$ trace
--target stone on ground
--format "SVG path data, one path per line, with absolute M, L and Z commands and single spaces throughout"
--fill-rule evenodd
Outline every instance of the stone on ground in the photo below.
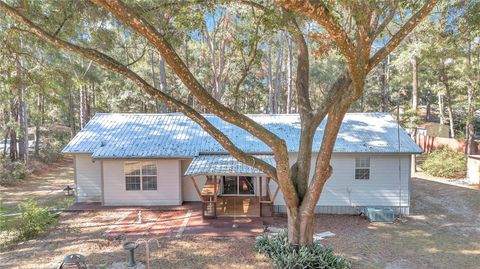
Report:
M 324 231 L 326 232 L 318 233 L 314 234 L 313 237 L 314 241 L 319 241 L 329 237 L 334 237 L 335 235 L 335 234 L 329 231 Z
M 128 267 L 128 264 L 125 262 L 114 262 L 113 264 L 108 267 L 108 269 L 145 269 L 146 267 L 145 265 L 139 262 L 136 263 L 136 266 L 132 267 Z

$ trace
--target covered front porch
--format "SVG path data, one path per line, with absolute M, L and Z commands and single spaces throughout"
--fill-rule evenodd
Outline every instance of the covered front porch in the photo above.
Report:
M 267 217 L 272 215 L 273 202 L 278 194 L 278 186 L 273 192 L 271 189 L 271 179 L 262 172 L 254 168 L 239 162 L 229 155 L 201 155 L 193 159 L 184 175 L 189 177 L 203 204 L 202 214 L 204 218 L 229 217 Z M 273 156 L 267 155 L 263 155 L 258 157 L 267 162 L 274 164 Z

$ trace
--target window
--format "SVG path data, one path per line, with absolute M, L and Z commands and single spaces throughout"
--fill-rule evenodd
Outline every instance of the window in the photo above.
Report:
M 254 178 L 249 176 L 222 176 L 223 194 L 226 195 L 253 195 L 255 194 L 254 187 Z
M 355 179 L 358 180 L 366 180 L 370 179 L 370 159 L 369 157 L 365 157 L 363 158 L 356 158 L 355 161 Z
M 238 186 L 237 181 L 237 177 L 235 176 L 224 176 L 223 179 L 223 194 L 232 195 L 237 194 L 237 188 Z
M 157 190 L 157 173 L 156 164 L 153 162 L 125 162 L 125 175 L 126 189 L 127 191 L 146 190 Z
M 242 195 L 254 195 L 254 181 L 252 177 L 243 176 L 239 176 L 238 178 L 239 182 L 239 194 Z

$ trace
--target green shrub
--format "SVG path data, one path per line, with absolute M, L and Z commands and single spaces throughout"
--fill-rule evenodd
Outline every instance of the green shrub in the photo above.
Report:
M 57 140 L 53 138 L 46 138 L 44 142 L 40 145 L 38 159 L 47 164 L 52 163 L 58 160 L 62 157 L 61 151 L 65 144 L 61 140 Z
M 276 235 L 269 238 L 265 235 L 258 237 L 255 246 L 256 250 L 260 253 L 267 255 L 271 260 L 273 267 L 280 269 L 286 268 L 293 269 L 313 268 L 336 269 L 343 269 L 350 268 L 350 262 L 344 258 L 334 254 L 332 249 L 324 246 L 317 242 L 309 246 L 297 247 L 289 244 L 287 231 L 283 231 Z
M 30 200 L 19 205 L 20 215 L 18 219 L 14 228 L 18 233 L 19 239 L 26 240 L 31 239 L 44 232 L 48 229 L 49 225 L 56 221 L 53 214 L 49 213 L 48 209 L 39 207 L 35 201 Z
M 40 139 L 38 155 L 35 156 L 38 160 L 44 163 L 48 164 L 54 162 L 58 160 L 62 157 L 61 151 L 65 145 L 69 142 L 70 138 L 70 129 L 67 127 L 59 125 L 49 125 L 41 128 L 40 135 Z
M 26 178 L 28 174 L 28 172 L 24 164 L 20 162 L 11 162 L 9 158 L 5 157 L 6 158 L 0 158 L 0 185 L 8 185 L 16 183 L 18 180 Z
M 0 232 L 5 231 L 3 230 L 7 230 L 7 219 L 4 215 L 5 213 L 0 207 Z M 1 207 L 1 203 L 0 205 Z
M 425 172 L 433 176 L 449 178 L 458 178 L 466 176 L 467 166 L 467 158 L 463 153 L 450 150 L 446 146 L 430 153 L 425 160 L 421 167 Z

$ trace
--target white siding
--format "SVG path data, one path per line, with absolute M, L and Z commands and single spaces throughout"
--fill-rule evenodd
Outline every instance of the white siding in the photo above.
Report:
M 200 197 L 197 192 L 190 177 L 184 177 L 183 175 L 187 169 L 189 164 L 191 163 L 191 160 L 182 160 L 182 192 L 183 200 L 186 201 L 201 201 Z M 206 176 L 195 176 L 195 181 L 200 190 L 202 189 L 206 180 Z
M 126 191 L 124 171 L 124 160 L 103 160 L 104 190 L 104 205 L 143 205 L 147 206 L 164 205 L 182 205 L 181 178 L 181 171 L 180 160 L 168 159 L 161 159 L 156 160 L 157 170 L 157 191 Z
M 75 178 L 76 184 L 77 202 L 100 202 L 102 194 L 101 189 L 101 161 L 96 161 L 94 162 L 89 154 L 77 154 L 74 156 L 75 160 Z
M 476 155 L 477 156 L 469 156 L 468 159 L 467 168 L 468 166 L 467 174 L 468 172 L 468 179 L 471 184 L 479 184 L 480 182 L 480 156 Z
M 317 206 L 326 208 L 334 206 L 350 208 L 354 207 L 373 206 L 408 207 L 410 195 L 410 155 L 397 156 L 393 155 L 373 155 L 333 154 L 331 163 L 333 168 L 333 173 L 331 177 L 327 182 Z M 355 156 L 370 157 L 370 180 L 355 180 L 354 176 L 355 166 Z M 280 191 L 273 205 L 285 205 L 282 195 Z M 275 192 L 276 186 L 276 182 L 271 182 L 270 187 L 271 193 Z M 290 154 L 290 159 L 292 163 L 296 158 L 297 154 Z M 312 176 L 316 157 L 316 155 L 312 160 Z M 399 177 L 399 159 L 401 170 L 401 181 Z

